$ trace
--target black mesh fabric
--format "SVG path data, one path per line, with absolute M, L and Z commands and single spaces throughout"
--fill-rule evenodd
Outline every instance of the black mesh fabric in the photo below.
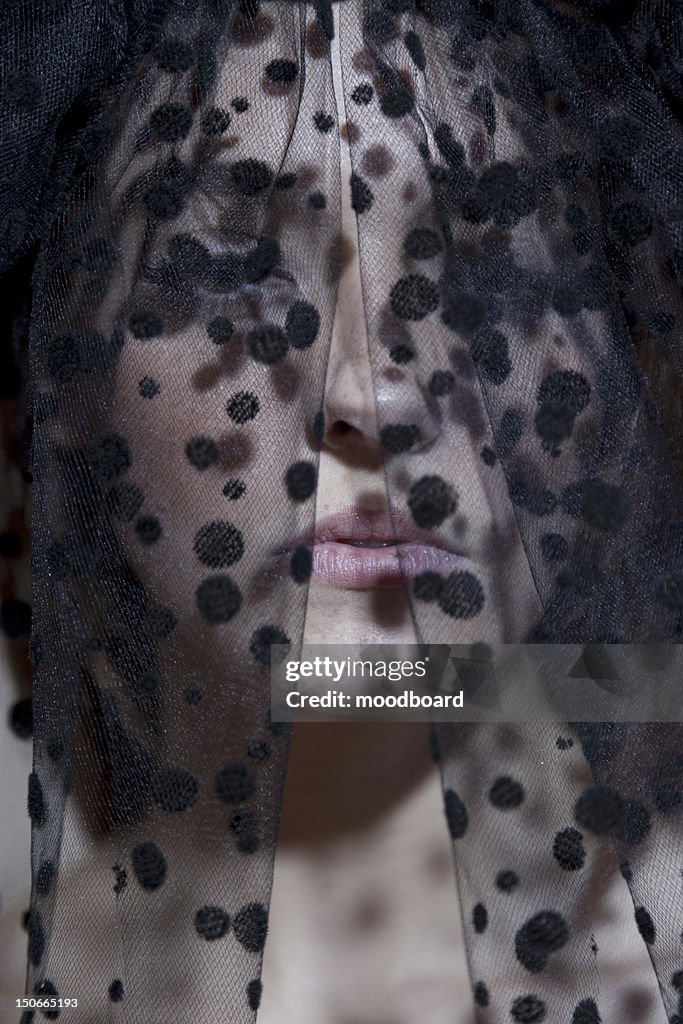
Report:
M 254 1021 L 290 732 L 269 719 L 270 644 L 301 645 L 306 620 L 326 377 L 341 267 L 341 214 L 350 201 L 358 244 L 362 302 L 389 510 L 443 547 L 463 545 L 469 564 L 405 575 L 405 591 L 419 642 L 679 643 L 683 610 L 680 387 L 683 320 L 683 6 L 679 0 L 627 3 L 514 0 L 340 0 L 164 0 L 158 3 L 18 1 L 5 15 L 0 109 L 2 140 L 0 264 L 6 288 L 4 353 L 13 354 L 30 423 L 34 763 L 28 786 L 33 884 L 28 924 L 27 993 L 85 993 L 64 1020 L 132 1023 Z M 680 839 L 681 731 L 678 726 L 603 724 L 552 728 L 438 725 L 433 736 L 454 850 L 477 1021 L 598 1024 L 600 969 L 583 875 L 585 835 L 612 837 L 670 1021 L 681 1021 Z M 99 837 L 86 891 L 64 884 L 83 830 Z M 593 781 L 574 785 L 564 766 L 570 756 L 588 765 Z

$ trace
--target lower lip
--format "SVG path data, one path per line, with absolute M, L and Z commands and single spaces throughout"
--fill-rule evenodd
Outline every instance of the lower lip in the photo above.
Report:
M 400 585 L 424 572 L 432 571 L 446 574 L 466 568 L 470 564 L 468 558 L 433 546 L 411 543 L 376 548 L 362 547 L 331 541 L 315 544 L 313 551 L 313 575 L 321 581 L 343 589 L 359 590 Z

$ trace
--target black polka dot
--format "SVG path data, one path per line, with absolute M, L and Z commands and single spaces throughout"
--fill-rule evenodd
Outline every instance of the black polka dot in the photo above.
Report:
M 519 879 L 515 871 L 509 870 L 503 870 L 498 873 L 495 880 L 496 887 L 502 892 L 509 893 L 516 889 L 519 883 Z
M 246 112 L 249 108 L 249 101 L 244 97 L 236 97 L 231 100 L 231 105 L 238 113 L 242 113 Z
M 240 391 L 231 396 L 228 402 L 226 409 L 230 419 L 239 424 L 243 424 L 255 418 L 260 409 L 260 404 L 258 398 L 253 392 L 244 391 Z
M 268 919 L 265 907 L 260 903 L 253 902 L 247 905 L 241 909 L 235 917 L 233 925 L 235 936 L 244 948 L 250 952 L 260 952 L 264 947 L 267 933 Z
M 192 122 L 192 113 L 189 107 L 176 103 L 165 103 L 154 110 L 150 119 L 150 128 L 161 140 L 169 142 L 180 141 L 188 135 Z
M 153 516 L 140 516 L 135 523 L 135 532 L 137 537 L 140 542 L 148 546 L 156 543 L 162 537 L 162 528 L 158 519 Z
M 210 321 L 207 327 L 208 335 L 215 345 L 222 345 L 227 343 L 233 335 L 234 331 L 234 325 L 228 318 L 219 316 Z
M 484 321 L 486 314 L 486 308 L 484 302 L 477 295 L 461 292 L 454 296 L 450 296 L 445 304 L 445 308 L 441 315 L 442 321 L 454 331 L 468 335 L 478 330 Z
M 163 331 L 163 323 L 160 317 L 156 313 L 149 311 L 140 311 L 131 315 L 128 321 L 129 329 L 134 336 L 139 339 L 148 339 L 159 336 Z
M 36 773 L 31 771 L 28 778 L 28 813 L 34 825 L 39 827 L 44 824 L 46 816 L 46 807 L 44 798 L 42 785 Z
M 59 999 L 59 993 L 56 987 L 52 981 L 46 979 L 34 986 L 34 994 L 45 999 L 52 998 Z M 60 1009 L 43 1009 L 42 1012 L 46 1019 L 57 1019 L 60 1014 Z
M 158 888 L 164 883 L 167 872 L 166 861 L 161 851 L 156 844 L 150 841 L 146 841 L 139 844 L 132 850 L 131 861 L 135 877 L 142 888 L 149 890 L 154 890 Z
M 247 334 L 246 341 L 247 349 L 254 360 L 269 365 L 275 364 L 286 356 L 289 344 L 287 336 L 281 327 L 271 324 L 264 324 L 253 329 Z
M 575 1008 L 572 1017 L 571 1024 L 602 1024 L 602 1020 L 595 1002 L 592 998 L 587 998 L 582 1000 Z
M 546 1019 L 546 1007 L 544 1002 L 536 996 L 531 994 L 518 997 L 514 1000 L 511 1007 L 511 1018 L 518 1024 L 539 1024 Z
M 148 188 L 144 194 L 143 201 L 148 213 L 153 217 L 160 220 L 170 219 L 177 216 L 181 211 L 185 201 L 187 190 L 187 184 L 181 181 L 167 180 L 162 179 Z
M 36 876 L 36 891 L 39 896 L 43 897 L 49 894 L 54 878 L 54 865 L 51 859 L 46 859 L 41 863 Z
M 298 300 L 292 304 L 288 312 L 285 324 L 285 329 L 288 341 L 293 348 L 300 350 L 308 348 L 316 339 L 320 325 L 320 316 L 316 308 L 306 301 Z
M 287 468 L 284 478 L 287 493 L 292 500 L 298 502 L 303 502 L 307 500 L 314 494 L 317 482 L 317 471 L 315 465 L 311 462 L 302 460 L 294 463 Z
M 383 448 L 388 452 L 392 454 L 399 454 L 410 449 L 416 442 L 418 438 L 418 428 L 412 424 L 388 424 L 381 428 L 380 433 L 380 441 Z
M 222 493 L 230 500 L 236 500 L 243 496 L 246 491 L 246 486 L 243 481 L 235 478 L 230 478 L 224 486 Z
M 431 394 L 440 397 L 452 393 L 455 387 L 455 375 L 450 371 L 434 371 L 428 383 L 428 389 Z
M 363 32 L 373 43 L 384 43 L 389 41 L 395 34 L 394 18 L 390 10 L 370 9 L 366 14 L 363 21 Z
M 188 705 L 195 707 L 199 705 L 203 701 L 204 695 L 202 689 L 198 686 L 193 686 L 186 689 L 183 694 L 185 700 Z
M 249 650 L 257 661 L 262 664 L 270 666 L 271 662 L 271 645 L 275 644 L 280 645 L 289 645 L 291 641 L 287 634 L 278 627 L 270 625 L 264 625 L 256 630 L 252 635 L 249 646 Z
M 323 134 L 328 133 L 334 127 L 335 119 L 331 114 L 320 111 L 314 115 L 313 119 L 315 127 Z
M 421 528 L 428 529 L 439 526 L 443 523 L 446 518 L 456 510 L 457 498 L 452 488 L 438 475 L 428 475 L 420 478 L 411 485 L 408 498 L 408 505 L 415 523 Z
M 492 805 L 501 810 L 507 810 L 516 808 L 520 806 L 524 800 L 525 794 L 522 785 L 510 776 L 500 776 L 494 782 L 489 791 L 489 799 Z
M 292 553 L 289 565 L 291 578 L 298 584 L 304 584 L 310 577 L 313 570 L 313 554 L 311 548 L 304 545 L 299 545 Z
M 512 366 L 509 356 L 508 340 L 501 332 L 494 330 L 488 330 L 478 333 L 471 342 L 470 349 L 473 360 L 480 369 L 484 377 L 492 384 L 499 385 L 505 382 L 511 371 Z
M 196 533 L 193 548 L 195 554 L 202 563 L 212 568 L 225 568 L 237 562 L 242 557 L 244 550 L 243 536 L 239 530 L 229 522 L 214 521 L 202 526 Z
M 558 863 L 564 870 L 571 871 L 581 869 L 585 863 L 586 853 L 583 844 L 582 834 L 575 828 L 569 827 L 556 834 L 553 845 L 553 854 Z
M 250 1008 L 255 1011 L 259 1009 L 262 993 L 262 982 L 257 978 L 250 981 L 247 986 L 247 1001 Z
M 551 304 L 553 309 L 560 315 L 564 317 L 572 317 L 577 315 L 581 311 L 584 301 L 584 297 L 582 291 L 577 287 L 566 284 L 560 284 L 555 289 L 552 296 Z
M 219 625 L 229 621 L 238 613 L 242 604 L 242 595 L 239 589 L 228 575 L 217 575 L 205 579 L 199 586 L 196 593 L 197 606 L 203 618 L 211 625 Z
M 323 210 L 326 208 L 327 202 L 325 195 L 319 191 L 316 191 L 310 195 L 308 201 L 310 206 L 316 210 Z
M 200 126 L 203 133 L 210 136 L 222 135 L 230 127 L 231 120 L 229 112 L 217 107 L 211 107 L 202 116 Z
M 387 65 L 382 65 L 379 70 L 382 81 L 382 88 L 380 92 L 380 109 L 387 118 L 399 118 L 404 116 L 412 110 L 414 105 L 414 98 L 412 93 L 397 70 Z
M 546 376 L 539 387 L 537 394 L 537 401 L 541 404 L 555 404 L 567 407 L 574 416 L 580 413 L 589 404 L 591 393 L 591 387 L 585 376 L 574 371 L 562 370 L 556 370 Z
M 49 758 L 53 761 L 58 761 L 64 752 L 64 741 L 59 737 L 50 737 L 46 744 L 46 750 Z
M 258 240 L 256 247 L 245 258 L 242 270 L 244 278 L 248 283 L 257 283 L 267 277 L 277 267 L 281 260 L 281 249 L 277 238 L 265 236 Z
M 138 382 L 138 391 L 142 398 L 151 399 L 159 393 L 160 389 L 160 385 L 155 379 L 148 376 L 146 376 Z
M 178 767 L 166 767 L 156 772 L 151 779 L 150 791 L 153 800 L 158 807 L 169 813 L 179 813 L 192 807 L 197 800 L 199 789 L 197 780 L 188 770 Z
M 117 434 L 111 433 L 102 435 L 96 440 L 89 443 L 86 449 L 86 457 L 92 471 L 98 478 L 107 481 L 112 480 L 126 471 L 130 466 L 132 461 L 129 447 L 125 439 Z
M 119 1002 L 123 999 L 124 993 L 124 989 L 122 981 L 119 979 L 114 979 L 110 984 L 108 988 L 108 993 L 109 997 L 112 1002 Z
M 452 573 L 446 577 L 438 595 L 438 605 L 445 614 L 458 619 L 465 619 L 477 616 L 484 606 L 485 598 L 483 588 L 479 580 L 473 573 L 466 571 Z
M 246 196 L 252 197 L 258 195 L 269 187 L 273 180 L 273 172 L 267 164 L 255 159 L 246 159 L 235 163 L 230 166 L 230 170 L 233 183 L 237 191 Z
M 650 945 L 655 943 L 656 937 L 656 929 L 650 914 L 642 905 L 635 910 L 635 919 L 638 930 L 641 936 L 646 943 Z
M 359 105 L 368 105 L 371 101 L 374 95 L 374 90 L 371 84 L 367 82 L 364 82 L 355 87 L 351 94 L 351 97 L 354 102 Z
M 290 84 L 295 80 L 299 72 L 298 66 L 295 61 L 285 58 L 276 58 L 267 64 L 265 70 L 265 74 L 270 81 L 280 84 Z
M 482 1007 L 488 1006 L 490 1001 L 490 997 L 488 989 L 484 982 L 480 981 L 475 984 L 473 994 L 475 1004 Z
M 404 35 L 404 42 L 414 64 L 420 71 L 424 71 L 426 67 L 426 58 L 423 46 L 419 35 L 415 32 L 411 30 Z
M 550 954 L 563 947 L 569 939 L 569 928 L 564 918 L 557 911 L 541 911 L 528 920 L 517 932 L 515 938 L 515 950 L 517 958 L 528 971 L 535 972 L 541 971 L 546 967 Z
M 248 854 L 256 852 L 260 845 L 260 839 L 258 831 L 256 815 L 252 811 L 246 810 L 239 810 L 232 815 L 230 821 L 230 828 L 235 837 L 235 845 L 240 852 Z
M 560 561 L 566 558 L 568 554 L 568 544 L 565 538 L 561 534 L 552 533 L 550 534 L 543 534 L 540 540 L 540 544 L 541 552 L 544 558 L 549 561 Z
M 391 288 L 390 295 L 391 308 L 400 319 L 419 321 L 435 310 L 439 303 L 439 291 L 435 283 L 422 275 L 414 274 L 401 279 Z
M 199 908 L 195 913 L 194 922 L 195 929 L 198 935 L 207 941 L 214 941 L 226 935 L 230 926 L 230 917 L 223 907 L 213 905 L 206 905 Z
M 440 154 L 449 166 L 456 168 L 461 168 L 465 160 L 465 152 L 462 144 L 455 139 L 451 126 L 445 122 L 441 122 L 436 128 L 434 132 L 434 139 Z
M 205 470 L 217 462 L 218 458 L 218 451 L 217 447 L 213 441 L 206 437 L 196 437 L 188 441 L 185 447 L 185 453 L 190 463 L 198 470 Z
M 358 214 L 364 213 L 370 209 L 373 203 L 373 194 L 369 186 L 362 177 L 354 173 L 351 177 L 350 181 L 351 191 L 351 205 L 354 211 Z
M 148 609 L 146 617 L 148 627 L 152 636 L 162 638 L 168 637 L 175 629 L 177 624 L 177 620 L 170 608 L 160 605 L 155 605 Z
M 187 233 L 180 233 L 171 237 L 167 248 L 169 261 L 173 264 L 173 269 L 182 275 L 194 278 L 202 278 L 207 272 L 211 262 L 211 255 L 205 245 L 194 236 Z
M 472 914 L 472 921 L 473 927 L 476 933 L 480 934 L 484 932 L 488 925 L 488 914 L 486 908 L 483 904 L 479 903 L 474 906 Z
M 391 361 L 399 365 L 404 365 L 415 359 L 415 352 L 410 346 L 403 344 L 399 344 L 391 347 L 389 354 Z
M 574 815 L 577 822 L 588 830 L 596 834 L 606 834 L 615 830 L 623 821 L 626 810 L 625 802 L 616 790 L 603 786 L 589 787 L 578 799 L 575 804 Z
M 260 763 L 266 759 L 270 754 L 270 747 L 267 742 L 253 738 L 248 744 L 247 753 L 249 757 L 250 757 L 258 763 Z
M 419 600 L 430 602 L 438 600 L 444 585 L 444 577 L 436 571 L 427 571 L 415 576 L 413 583 L 413 594 Z
M 275 181 L 275 188 L 282 190 L 287 190 L 292 188 L 296 183 L 298 179 L 296 173 L 288 172 L 278 176 Z
M 445 810 L 448 828 L 452 839 L 461 839 L 465 834 L 468 826 L 469 818 L 467 810 L 463 802 L 453 789 L 447 789 L 444 794 L 445 802 Z
M 217 771 L 214 778 L 214 790 L 219 799 L 230 805 L 242 803 L 250 798 L 256 792 L 256 782 L 254 774 L 242 762 L 234 762 L 226 765 Z
M 482 460 L 487 466 L 491 467 L 496 464 L 497 458 L 496 453 L 488 446 L 484 446 L 481 450 L 481 456 Z
M 630 799 L 624 801 L 624 814 L 619 824 L 614 831 L 615 836 L 621 841 L 628 844 L 639 844 L 645 839 L 651 827 L 651 819 L 647 808 L 639 801 Z
M 26 925 L 28 936 L 28 956 L 30 960 L 34 965 L 38 965 L 42 960 L 45 948 L 45 935 L 40 912 L 36 907 L 29 909 Z
M 403 252 L 413 259 L 430 259 L 444 248 L 438 233 L 430 227 L 415 227 L 405 237 L 403 244 Z

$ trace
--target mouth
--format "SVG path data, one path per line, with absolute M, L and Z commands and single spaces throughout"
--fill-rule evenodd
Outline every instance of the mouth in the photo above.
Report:
M 467 555 L 446 539 L 416 526 L 409 515 L 399 512 L 390 517 L 387 511 L 373 511 L 352 507 L 314 523 L 312 539 L 310 530 L 285 543 L 274 554 L 284 559 L 289 557 L 296 548 L 302 545 L 312 548 L 314 577 L 322 583 L 342 589 L 359 590 L 400 586 L 424 572 L 437 572 L 445 575 L 465 568 L 472 563 Z

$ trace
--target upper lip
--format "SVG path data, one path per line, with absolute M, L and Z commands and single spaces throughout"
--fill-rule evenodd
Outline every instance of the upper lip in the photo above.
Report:
M 393 544 L 421 543 L 457 554 L 464 554 L 461 546 L 432 530 L 423 529 L 417 526 L 409 512 L 399 509 L 390 513 L 387 509 L 373 510 L 355 506 L 349 506 L 319 520 L 278 547 L 278 553 L 290 552 L 300 545 L 320 544 L 325 542 L 364 541 Z

